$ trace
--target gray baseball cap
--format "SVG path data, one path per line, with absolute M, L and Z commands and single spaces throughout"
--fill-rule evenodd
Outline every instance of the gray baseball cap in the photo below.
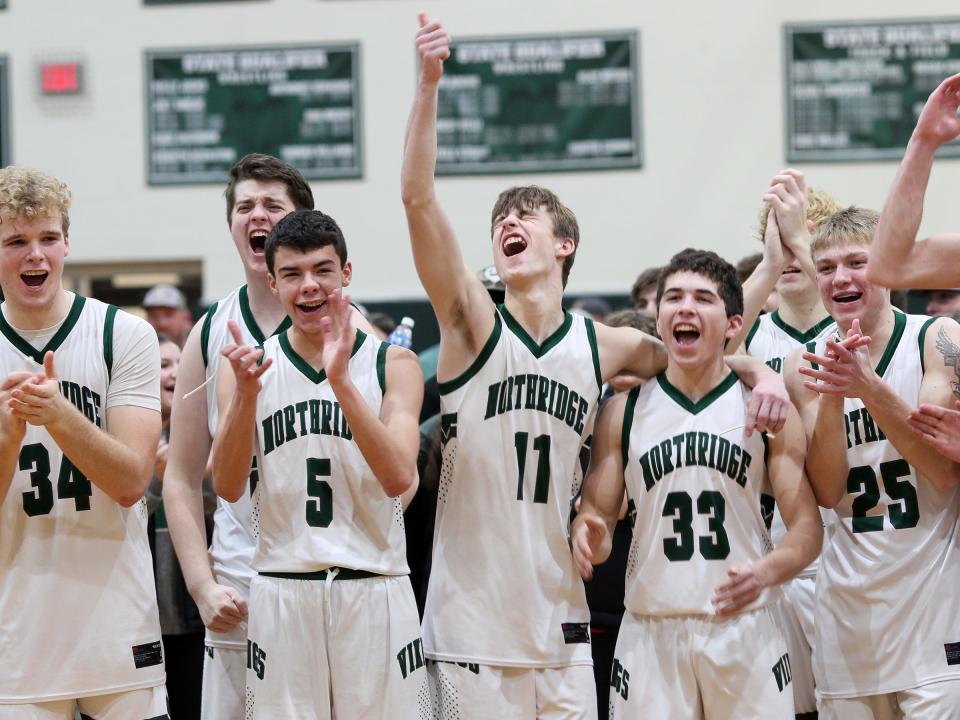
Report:
M 168 284 L 159 284 L 147 291 L 142 302 L 142 308 L 149 308 L 160 307 L 169 308 L 186 309 L 186 301 L 184 296 L 180 290 L 173 286 Z

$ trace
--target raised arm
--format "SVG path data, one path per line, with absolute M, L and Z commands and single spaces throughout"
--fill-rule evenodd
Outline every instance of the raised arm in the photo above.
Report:
M 876 232 L 867 273 L 871 281 L 890 288 L 940 288 L 960 286 L 960 271 L 957 267 L 960 256 L 960 233 L 942 234 L 918 240 L 917 236 L 922 218 L 924 198 L 936 149 L 960 135 L 960 118 L 957 114 L 960 103 L 960 73 L 943 81 L 929 97 L 921 113 L 882 211 Z
M 571 544 L 574 561 L 582 577 L 588 580 L 593 576 L 593 565 L 602 564 L 608 558 L 612 548 L 612 537 L 625 491 L 622 440 L 623 417 L 628 393 L 620 393 L 609 399 L 601 408 L 595 425 L 590 463 L 584 482 L 579 512 L 571 528 Z
M 420 13 L 416 43 L 420 60 L 420 74 L 407 127 L 401 177 L 401 190 L 417 272 L 436 314 L 444 344 L 456 351 L 462 350 L 468 355 L 478 353 L 493 327 L 492 302 L 479 280 L 466 265 L 452 228 L 436 196 L 434 175 L 437 157 L 437 114 L 438 92 L 444 61 L 450 55 L 450 39 L 444 26 Z
M 351 429 L 354 441 L 387 495 L 393 497 L 403 494 L 418 482 L 416 463 L 420 441 L 418 420 L 423 396 L 423 375 L 416 357 L 412 352 L 395 346 L 388 347 L 386 362 L 385 390 L 379 416 L 367 403 L 353 382 L 348 371 L 350 355 L 355 336 L 341 321 L 348 306 L 348 300 L 336 291 L 327 297 L 330 314 L 322 323 L 324 335 L 323 362 L 328 379 Z
M 257 365 L 263 350 L 245 345 L 238 326 L 230 320 L 228 326 L 235 342 L 228 344 L 220 351 L 227 361 L 221 363 L 217 382 L 218 426 L 213 445 L 213 475 L 216 494 L 233 503 L 243 495 L 247 485 L 256 429 L 256 406 L 261 384 L 259 379 L 272 363 L 271 359 Z
M 746 340 L 753 328 L 767 299 L 790 260 L 786 257 L 775 212 L 768 213 L 763 240 L 763 253 L 761 261 L 743 284 L 743 324 L 740 330 L 726 345 L 726 354 L 743 354 L 749 350 L 745 345 Z
M 791 409 L 782 431 L 769 439 L 768 472 L 777 503 L 787 527 L 787 532 L 775 549 L 753 563 L 746 563 L 730 569 L 728 573 L 730 580 L 718 588 L 714 600 L 719 615 L 737 612 L 755 600 L 764 588 L 774 586 L 793 578 L 819 554 L 823 537 L 822 522 L 813 493 L 803 473 L 806 440 L 801 421 L 796 411 Z
M 806 223 L 808 189 L 802 172 L 788 168 L 772 178 L 770 186 L 762 199 L 770 208 L 767 215 L 763 239 L 764 244 L 763 257 L 760 263 L 743 285 L 744 302 L 743 325 L 740 331 L 727 345 L 728 354 L 738 352 L 755 323 L 767 298 L 786 268 L 796 260 L 804 273 L 815 280 L 815 271 L 809 251 L 810 237 Z
M 43 425 L 63 452 L 87 478 L 122 506 L 130 507 L 143 496 L 150 479 L 161 426 L 159 409 L 129 405 L 117 405 L 106 409 L 107 431 L 102 431 L 62 395 L 56 374 L 54 353 L 49 351 L 44 355 L 43 372 L 11 392 L 14 412 L 29 424 Z M 144 375 L 159 401 L 159 350 L 154 346 L 154 351 L 144 357 L 144 367 L 134 369 L 135 373 Z M 116 375 L 111 382 L 121 382 Z

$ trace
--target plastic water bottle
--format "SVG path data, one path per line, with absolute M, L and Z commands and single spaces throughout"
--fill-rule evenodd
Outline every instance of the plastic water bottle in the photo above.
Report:
M 413 329 L 415 322 L 411 317 L 404 316 L 399 324 L 390 334 L 387 339 L 387 342 L 408 349 L 412 348 Z

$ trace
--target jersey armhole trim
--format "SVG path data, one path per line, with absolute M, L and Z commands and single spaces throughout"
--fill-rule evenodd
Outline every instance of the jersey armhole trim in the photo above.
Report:
M 760 316 L 755 321 L 745 339 L 744 344 L 745 349 L 749 351 L 749 347 L 752 341 L 760 326 Z
M 630 390 L 625 404 L 621 435 L 621 446 L 622 468 L 625 475 L 628 465 L 629 438 L 632 428 L 636 403 L 642 386 L 637 386 Z
M 938 317 L 929 317 L 922 325 L 919 331 L 918 338 L 918 345 L 921 369 L 921 374 L 925 374 L 925 336 L 927 331 L 930 326 Z
M 461 375 L 449 381 L 438 383 L 438 390 L 441 395 L 448 394 L 458 389 L 476 375 L 491 355 L 502 333 L 502 322 L 499 313 L 495 311 L 495 324 L 490 336 L 475 360 Z
M 201 333 L 201 351 L 204 368 L 208 368 L 208 344 L 212 323 L 212 319 L 218 307 L 218 302 L 214 302 L 208 309 L 204 317 Z
M 585 318 L 585 326 L 588 339 L 590 346 L 593 363 L 598 389 L 602 391 L 603 384 L 595 326 L 593 320 L 589 318 Z
M 382 342 L 379 347 L 377 352 L 376 371 L 378 381 L 382 395 L 385 392 L 386 386 L 386 370 L 387 352 L 389 348 L 389 343 Z
M 118 308 L 113 305 L 108 305 L 105 317 L 103 335 L 103 356 L 108 375 L 108 379 L 112 379 L 113 361 L 113 349 L 114 329 L 115 319 Z

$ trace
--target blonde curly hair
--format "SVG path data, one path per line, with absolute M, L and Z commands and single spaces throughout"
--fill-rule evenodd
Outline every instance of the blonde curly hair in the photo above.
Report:
M 811 233 L 824 221 L 836 213 L 842 210 L 843 206 L 831 195 L 824 191 L 816 190 L 812 187 L 808 189 L 806 220 L 811 222 L 813 226 Z M 758 239 L 763 242 L 768 217 L 771 207 L 765 203 L 761 207 L 758 217 L 759 224 L 758 231 Z
M 0 170 L 0 221 L 12 221 L 20 217 L 30 219 L 60 215 L 64 234 L 69 230 L 69 216 L 68 212 L 71 202 L 71 194 L 65 183 L 39 170 L 16 166 L 8 166 Z

